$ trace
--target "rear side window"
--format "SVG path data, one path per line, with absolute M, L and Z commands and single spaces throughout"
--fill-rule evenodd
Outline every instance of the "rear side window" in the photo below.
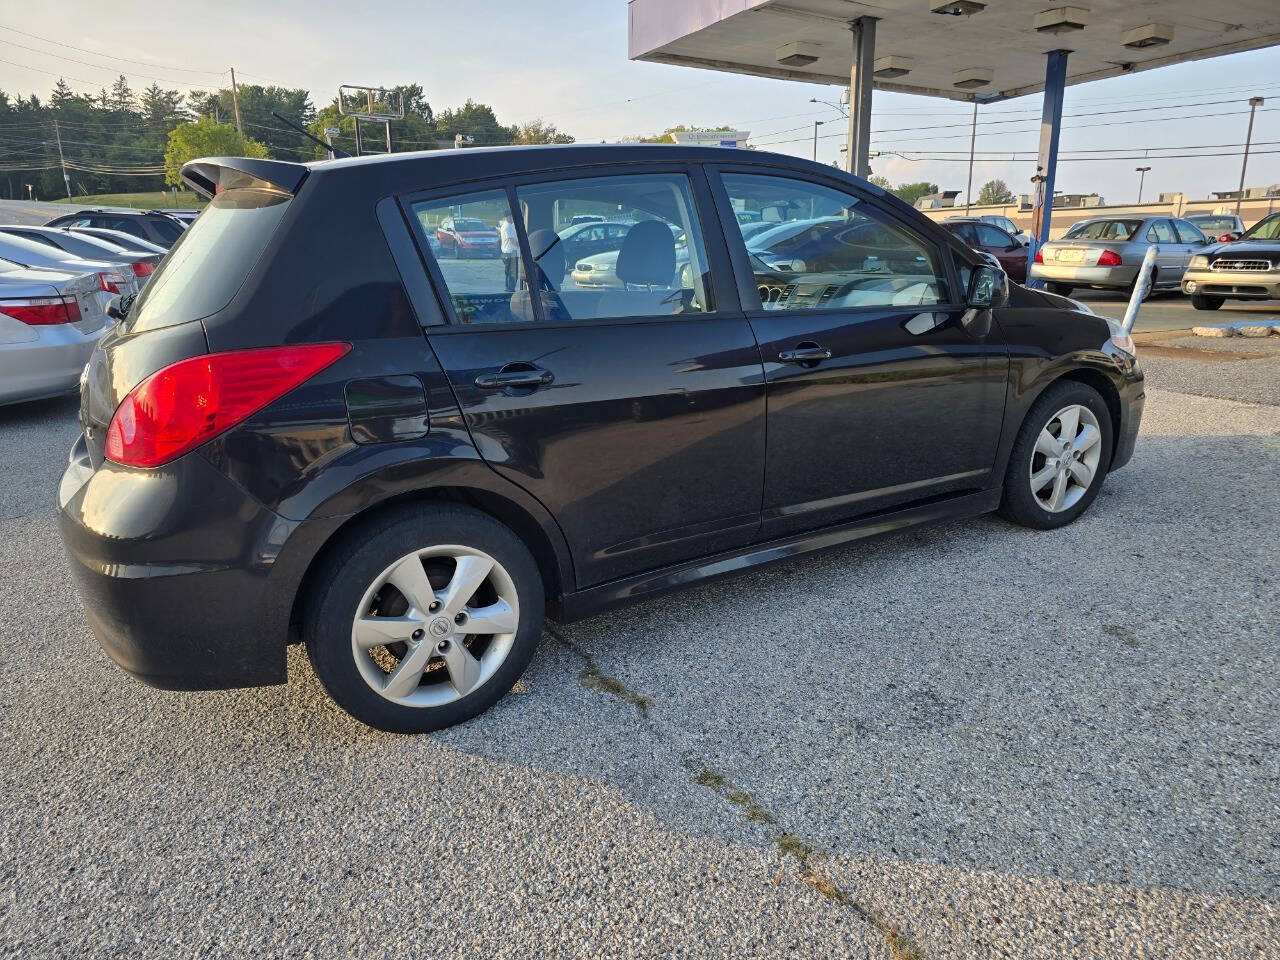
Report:
M 209 204 L 200 218 L 178 239 L 130 310 L 129 325 L 130 330 L 152 329 L 202 319 L 225 307 L 232 299 L 275 232 L 288 207 L 289 194 L 268 188 L 246 187 L 220 192 Z

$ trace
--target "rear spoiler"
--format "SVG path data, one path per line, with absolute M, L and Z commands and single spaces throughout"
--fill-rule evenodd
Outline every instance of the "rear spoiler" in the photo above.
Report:
M 197 193 L 207 198 L 212 198 L 220 188 L 224 189 L 253 180 L 294 195 L 309 172 L 304 164 L 267 159 L 236 157 L 211 157 L 192 160 L 182 166 L 181 175 L 183 181 Z

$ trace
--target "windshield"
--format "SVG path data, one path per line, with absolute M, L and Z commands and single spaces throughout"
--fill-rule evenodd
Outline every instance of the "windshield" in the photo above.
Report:
M 129 312 L 129 330 L 153 329 L 201 319 L 219 311 L 231 301 L 270 240 L 287 209 L 290 195 L 271 188 L 246 187 L 222 191 L 208 205 L 200 217 L 177 240 Z
M 1130 240 L 1142 225 L 1142 220 L 1099 220 L 1076 225 L 1071 228 L 1066 236 L 1071 239 L 1094 240 Z
M 1233 217 L 1212 217 L 1210 218 L 1200 217 L 1188 218 L 1191 222 L 1202 230 L 1210 232 L 1225 231 L 1229 231 L 1237 229 L 1237 225 Z
M 1271 241 L 1280 239 L 1280 213 L 1266 218 L 1256 224 L 1242 235 L 1241 240 L 1254 240 Z

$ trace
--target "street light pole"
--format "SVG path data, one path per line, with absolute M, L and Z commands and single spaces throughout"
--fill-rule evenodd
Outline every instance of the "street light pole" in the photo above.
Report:
M 1140 182 L 1137 201 L 1137 204 L 1140 205 L 1142 201 L 1143 186 L 1145 178 L 1145 173 L 1149 171 L 1152 168 L 1149 166 L 1140 166 L 1135 168 L 1135 171 L 1140 173 Z
M 1245 184 L 1245 179 L 1255 113 L 1257 107 L 1263 105 L 1264 97 L 1253 97 L 1249 99 L 1250 113 L 1243 156 L 1239 188 L 1235 210 L 1235 214 L 1239 217 Z
M 815 120 L 813 124 L 813 148 L 812 159 L 816 162 L 817 158 L 818 136 L 818 127 L 823 125 L 824 121 L 819 121 Z

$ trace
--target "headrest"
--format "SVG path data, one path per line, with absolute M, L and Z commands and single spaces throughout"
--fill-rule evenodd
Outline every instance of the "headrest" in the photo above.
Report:
M 559 236 L 553 229 L 539 229 L 529 235 L 530 251 L 535 261 L 553 290 L 559 290 L 563 281 L 566 269 L 564 249 Z
M 624 283 L 666 287 L 670 285 L 674 276 L 676 260 L 674 236 L 666 223 L 654 220 L 639 221 L 628 231 L 620 249 L 616 266 L 616 276 Z

